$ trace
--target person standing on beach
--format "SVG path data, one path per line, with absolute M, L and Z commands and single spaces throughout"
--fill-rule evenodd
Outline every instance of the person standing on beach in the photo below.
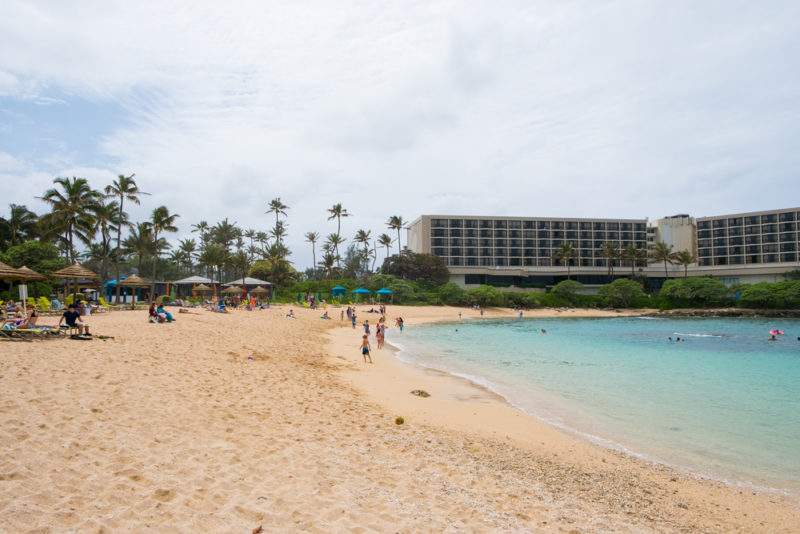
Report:
M 365 363 L 368 361 L 373 364 L 370 354 L 371 347 L 369 342 L 368 335 L 364 334 L 362 337 L 362 342 L 360 346 L 363 358 Z
M 353 312 L 351 316 L 352 324 L 352 328 L 355 329 L 356 327 L 356 314 L 354 313 Z
M 368 335 L 370 334 L 370 328 L 369 321 L 367 320 L 365 320 L 364 324 L 363 322 L 364 330 L 365 334 Z
M 398 320 L 398 322 L 400 333 L 404 332 L 403 331 L 404 326 L 404 322 L 402 317 L 401 316 Z

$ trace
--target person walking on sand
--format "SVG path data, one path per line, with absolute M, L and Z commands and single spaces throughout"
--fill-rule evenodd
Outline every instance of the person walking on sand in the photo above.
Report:
M 356 327 L 356 315 L 354 312 L 351 317 L 352 323 L 352 328 L 355 329 Z
M 368 335 L 370 334 L 370 328 L 369 321 L 367 320 L 365 320 L 364 324 L 363 322 L 364 330 L 365 334 Z
M 373 364 L 370 354 L 371 347 L 369 342 L 368 335 L 364 334 L 362 337 L 362 342 L 360 346 L 363 358 L 365 363 L 368 361 Z

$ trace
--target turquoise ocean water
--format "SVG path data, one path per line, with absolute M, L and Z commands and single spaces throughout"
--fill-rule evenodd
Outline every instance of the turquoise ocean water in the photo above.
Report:
M 392 328 L 386 340 L 401 349 L 400 359 L 465 377 L 504 396 L 513 405 L 533 415 L 611 447 L 729 482 L 800 492 L 800 340 L 800 319 L 711 319 L 612 318 L 606 319 L 529 319 L 468 321 L 407 327 L 403 334 Z M 773 327 L 787 333 L 776 342 L 767 341 Z M 669 337 L 686 339 L 682 343 L 668 342 Z

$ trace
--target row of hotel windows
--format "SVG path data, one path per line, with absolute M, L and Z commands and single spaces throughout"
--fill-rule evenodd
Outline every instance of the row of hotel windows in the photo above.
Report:
M 737 255 L 746 254 L 754 254 L 786 252 L 794 252 L 798 250 L 798 245 L 792 241 L 788 243 L 738 246 L 726 246 L 698 248 L 698 257 L 719 256 Z
M 564 267 L 560 262 L 547 258 L 483 258 L 468 257 L 464 258 L 460 257 L 443 257 L 444 261 L 447 266 L 503 267 L 507 266 L 514 267 L 529 266 L 552 267 Z M 580 258 L 572 261 L 571 266 L 592 267 L 607 267 L 607 260 Z M 645 262 L 639 262 L 638 265 L 645 266 Z M 630 268 L 630 262 L 624 262 Z M 615 263 L 619 266 L 619 262 Z
M 472 229 L 431 229 L 431 236 L 443 238 L 447 237 L 458 238 L 523 238 L 527 239 L 536 238 L 569 239 L 620 240 L 646 240 L 646 232 L 618 231 L 597 231 L 557 230 L 514 230 Z
M 482 248 L 438 247 L 432 247 L 432 254 L 444 257 L 484 257 L 488 258 L 515 257 L 542 257 L 551 258 L 557 253 L 557 249 L 549 248 L 527 248 L 523 249 L 517 248 L 490 248 L 486 247 Z M 598 249 L 573 249 L 574 257 L 597 258 L 603 257 L 602 251 Z
M 698 230 L 702 230 L 714 228 L 720 228 L 733 227 L 747 225 L 770 224 L 780 222 L 791 222 L 800 220 L 800 212 L 790 211 L 788 212 L 774 213 L 741 217 L 732 217 L 726 218 L 697 220 L 697 226 Z
M 542 220 L 486 220 L 464 219 L 448 219 L 432 218 L 431 223 L 431 228 L 499 229 L 534 229 L 545 230 L 550 229 L 583 230 L 646 231 L 646 222 L 609 222 Z
M 702 257 L 698 259 L 698 265 L 702 266 L 723 265 L 765 264 L 772 263 L 780 263 L 795 262 L 799 259 L 797 253 L 792 252 L 777 254 L 761 254 L 737 256 Z
M 711 239 L 709 238 L 698 238 L 698 248 L 707 248 L 713 246 L 717 247 L 722 246 L 755 245 L 763 243 L 768 244 L 778 243 L 787 244 L 797 243 L 798 234 L 794 233 L 787 233 L 783 234 L 771 234 L 728 237 L 724 237 Z
M 532 248 L 536 247 L 543 248 L 556 248 L 565 242 L 571 243 L 575 248 L 588 249 L 599 249 L 610 241 L 604 240 L 591 241 L 589 240 L 570 241 L 543 239 L 538 240 L 530 239 L 521 240 L 519 239 L 479 239 L 441 238 L 435 237 L 431 239 L 431 247 L 463 247 L 517 247 Z M 612 240 L 613 245 L 614 244 L 621 249 L 634 244 L 637 248 L 645 248 L 646 244 L 645 240 L 634 241 L 626 240 L 622 241 L 616 240 Z
M 723 237 L 729 237 L 747 235 L 771 234 L 779 232 L 787 234 L 794 234 L 797 229 L 796 223 L 781 223 L 779 224 L 767 224 L 759 226 L 752 226 L 725 228 L 713 229 L 715 230 L 706 229 L 697 231 L 698 238 Z

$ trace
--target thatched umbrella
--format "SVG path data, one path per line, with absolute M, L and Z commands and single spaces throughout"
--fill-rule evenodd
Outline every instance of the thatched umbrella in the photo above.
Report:
M 77 263 L 70 266 L 51 273 L 51 276 L 57 277 L 74 279 L 76 283 L 73 292 L 73 303 L 77 292 L 77 281 L 79 278 L 100 279 L 99 275 Z
M 134 274 L 125 278 L 125 279 L 118 282 L 119 287 L 150 287 L 154 284 Z M 131 309 L 135 309 L 135 301 L 132 296 L 131 301 Z
M 228 287 L 222 291 L 222 294 L 240 294 L 243 292 L 242 288 L 241 288 L 237 286 L 231 286 L 229 287 Z
M 26 280 L 27 276 L 22 272 L 18 269 L 16 269 L 0 261 L 0 279 L 13 281 L 14 280 Z M 23 307 L 27 316 L 26 304 L 25 300 L 23 299 Z
M 48 279 L 46 276 L 39 273 L 25 266 L 18 269 L 18 271 L 26 275 L 26 280 L 31 281 L 40 281 Z
M 199 292 L 208 292 L 213 291 L 213 288 L 208 286 L 204 284 L 200 284 L 192 289 L 192 291 Z
M 249 291 L 250 294 L 265 294 L 269 292 L 268 290 L 261 286 L 259 286 Z

